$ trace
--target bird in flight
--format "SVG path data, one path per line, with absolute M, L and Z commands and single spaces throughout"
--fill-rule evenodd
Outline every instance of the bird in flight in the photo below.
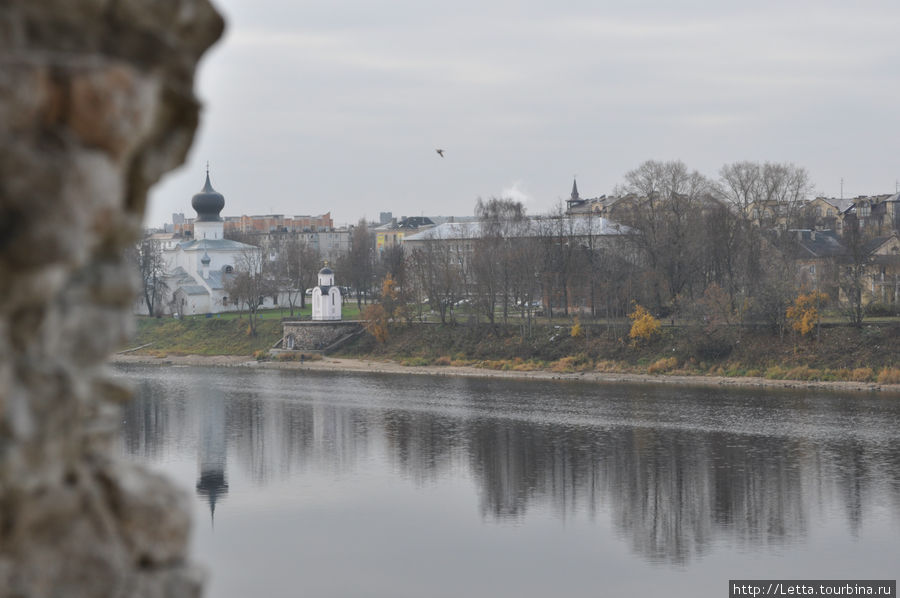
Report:
M 444 150 L 442 149 L 436 149 L 435 151 L 443 158 L 444 156 Z

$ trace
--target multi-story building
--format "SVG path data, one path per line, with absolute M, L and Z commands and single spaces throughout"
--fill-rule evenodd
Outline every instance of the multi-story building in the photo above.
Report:
M 403 217 L 399 222 L 395 219 L 374 229 L 375 237 L 375 246 L 376 250 L 379 255 L 388 248 L 402 244 L 405 237 L 424 231 L 435 226 L 435 224 L 429 217 Z
M 235 234 L 265 234 L 275 232 L 312 232 L 333 230 L 334 224 L 330 212 L 316 216 L 303 215 L 287 216 L 279 214 L 230 216 L 223 219 L 223 229 L 226 235 Z M 186 237 L 194 235 L 194 219 L 185 219 L 183 214 L 173 214 L 173 232 L 179 233 Z

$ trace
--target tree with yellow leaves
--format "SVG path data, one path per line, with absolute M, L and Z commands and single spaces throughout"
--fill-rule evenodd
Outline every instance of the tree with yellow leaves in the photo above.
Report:
M 583 336 L 584 332 L 579 320 L 576 316 L 574 319 L 573 326 L 571 327 L 570 334 L 572 338 L 579 338 Z
M 397 284 L 389 272 L 382 281 L 382 290 L 379 303 L 370 305 L 364 310 L 362 316 L 366 323 L 364 328 L 375 337 L 377 342 L 384 343 L 389 337 L 389 324 L 396 319 L 406 317 L 407 306 L 403 300 Z
M 799 295 L 791 306 L 786 311 L 786 317 L 793 330 L 800 332 L 801 336 L 805 336 L 813 330 L 820 321 L 820 315 L 818 306 L 825 302 L 828 298 L 827 294 L 815 290 L 808 293 Z
M 370 304 L 363 312 L 362 317 L 366 324 L 364 324 L 366 331 L 373 335 L 378 343 L 385 343 L 389 337 L 389 333 L 387 312 L 381 304 Z
M 380 302 L 386 314 L 387 320 L 393 320 L 402 317 L 405 307 L 405 303 L 402 298 L 399 288 L 391 273 L 387 273 L 382 282 L 382 290 L 380 298 Z
M 661 325 L 660 321 L 656 318 L 645 308 L 635 302 L 635 307 L 633 312 L 628 314 L 628 318 L 632 320 L 632 325 L 628 336 L 635 342 L 648 342 L 660 333 Z

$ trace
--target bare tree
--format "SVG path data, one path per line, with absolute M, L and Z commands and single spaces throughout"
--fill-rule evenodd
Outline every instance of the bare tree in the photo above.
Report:
M 504 322 L 508 320 L 513 288 L 513 267 L 512 240 L 522 235 L 528 225 L 523 204 L 509 199 L 492 198 L 486 201 L 478 199 L 474 212 L 480 223 L 480 234 L 478 238 L 470 240 L 473 246 L 472 258 L 472 270 L 476 305 L 492 324 L 495 320 L 495 314 L 498 300 L 501 305 Z
M 772 228 L 791 229 L 797 226 L 802 216 L 802 210 L 813 191 L 813 186 L 805 169 L 790 163 L 764 163 L 744 161 L 723 166 L 720 172 L 718 190 L 721 196 L 735 206 L 737 215 L 746 222 L 752 222 L 766 229 Z
M 715 256 L 726 275 L 715 281 L 728 291 L 735 308 L 745 305 L 747 298 L 755 298 L 757 315 L 763 315 L 779 331 L 783 330 L 783 314 L 785 303 L 796 295 L 795 269 L 784 263 L 785 256 L 793 255 L 793 238 L 785 232 L 801 225 L 805 206 L 812 192 L 813 186 L 805 169 L 790 163 L 752 162 L 745 161 L 722 166 L 717 186 L 718 195 L 733 207 L 731 219 L 709 224 L 716 242 L 711 246 L 716 248 Z M 776 230 L 780 234 L 764 234 Z
M 386 247 L 382 253 L 378 265 L 378 277 L 383 281 L 390 275 L 392 300 L 399 306 L 396 312 L 404 317 L 410 323 L 413 315 L 412 310 L 406 308 L 413 299 L 413 291 L 410 279 L 410 275 L 406 253 L 402 245 L 397 244 Z M 384 284 L 382 284 L 382 295 L 384 295 Z
M 851 325 L 861 327 L 865 314 L 865 309 L 863 293 L 865 285 L 866 273 L 871 259 L 867 247 L 866 241 L 856 218 L 846 218 L 844 224 L 843 244 L 846 248 L 846 253 L 839 261 L 839 286 L 846 300 L 844 311 Z
M 762 200 L 762 169 L 759 163 L 744 161 L 722 166 L 717 187 L 718 195 L 733 208 L 727 220 L 723 215 L 720 223 L 711 223 L 725 238 L 725 280 L 720 281 L 734 301 L 737 294 L 750 295 L 762 276 L 761 261 L 762 241 L 760 228 L 754 223 L 752 216 L 753 205 Z
M 523 336 L 530 335 L 532 331 L 532 318 L 535 311 L 540 306 L 540 275 L 539 266 L 541 262 L 541 246 L 531 235 L 535 230 L 531 228 L 528 236 L 521 236 L 510 240 L 508 249 L 511 287 L 510 291 L 518 308 L 520 316 L 526 322 L 523 331 Z
M 771 163 L 767 162 L 761 166 L 761 188 L 763 200 L 776 206 L 777 210 L 776 216 L 778 224 L 786 229 L 795 228 L 801 216 L 801 210 L 808 200 L 813 191 L 813 186 L 805 169 L 790 163 Z
M 276 292 L 277 287 L 274 282 L 268 267 L 268 261 L 261 250 L 254 248 L 244 250 L 239 257 L 235 266 L 235 274 L 225 282 L 225 289 L 238 305 L 246 307 L 249 320 L 249 329 L 251 334 L 256 335 L 258 310 L 263 303 L 265 297 L 271 295 Z
M 679 161 L 665 162 L 647 161 L 625 175 L 625 182 L 618 192 L 635 195 L 635 199 L 627 213 L 625 223 L 633 227 L 636 233 L 630 236 L 638 245 L 657 281 L 654 287 L 655 302 L 658 308 L 670 307 L 683 291 L 692 292 L 690 286 L 696 275 L 703 249 L 697 241 L 701 225 L 700 214 L 712 189 L 710 182 L 697 171 L 690 171 L 684 163 Z
M 154 316 L 159 314 L 169 288 L 165 280 L 166 268 L 161 245 L 146 235 L 139 243 L 128 251 L 128 256 L 134 265 L 141 281 L 141 293 L 147 307 L 149 315 Z
M 295 307 L 305 308 L 305 289 L 313 286 L 316 282 L 317 273 L 321 266 L 321 262 L 318 252 L 303 241 L 298 235 L 289 233 L 274 237 L 270 244 L 269 251 L 274 255 L 274 259 L 270 265 L 272 277 L 278 291 L 288 302 L 291 316 L 293 316 Z
M 799 290 L 796 280 L 796 266 L 793 260 L 793 248 L 781 242 L 780 246 L 766 245 L 760 279 L 755 290 L 752 306 L 753 315 L 770 325 L 781 337 L 787 329 L 786 311 L 796 297 Z
M 437 311 L 442 323 L 446 324 L 453 321 L 453 307 L 465 296 L 464 265 L 464 256 L 449 243 L 439 240 L 426 241 L 425 244 L 411 253 L 411 263 L 417 286 L 424 294 L 431 309 Z
M 358 306 L 361 311 L 364 298 L 367 301 L 375 281 L 375 252 L 373 235 L 371 234 L 365 221 L 361 219 L 352 232 L 350 252 L 343 257 L 340 264 L 340 269 L 346 273 L 355 291 Z
M 310 289 L 317 284 L 318 278 L 318 272 L 322 268 L 323 262 L 321 255 L 318 249 L 306 243 L 301 242 L 298 254 L 299 270 L 299 288 L 301 289 Z M 300 309 L 306 308 L 306 291 L 303 290 L 300 297 Z

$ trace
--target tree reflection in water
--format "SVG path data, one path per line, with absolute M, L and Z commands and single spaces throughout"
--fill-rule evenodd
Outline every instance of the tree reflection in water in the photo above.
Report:
M 576 513 L 607 516 L 636 552 L 648 560 L 679 564 L 704 554 L 716 540 L 740 547 L 778 546 L 805 538 L 812 509 L 843 513 L 850 530 L 857 534 L 868 509 L 887 498 L 894 517 L 900 519 L 900 448 L 896 423 L 900 409 L 896 400 L 824 398 L 812 401 L 789 396 L 767 399 L 721 391 L 699 391 L 699 398 L 667 396 L 667 389 L 605 388 L 603 399 L 584 399 L 585 387 L 447 381 L 405 386 L 403 378 L 340 378 L 347 386 L 364 385 L 336 395 L 330 377 L 278 378 L 236 386 L 196 370 L 190 386 L 143 380 L 138 397 L 126 407 L 123 440 L 127 452 L 153 461 L 165 450 L 195 450 L 199 461 L 196 491 L 213 509 L 229 489 L 226 477 L 228 455 L 256 486 L 264 486 L 275 478 L 302 476 L 309 469 L 347 474 L 357 471 L 373 451 L 380 451 L 397 474 L 422 486 L 461 472 L 476 483 L 482 517 L 501 522 L 523 520 L 532 507 L 549 508 L 561 521 Z M 775 434 L 759 428 L 759 417 L 771 423 Z

